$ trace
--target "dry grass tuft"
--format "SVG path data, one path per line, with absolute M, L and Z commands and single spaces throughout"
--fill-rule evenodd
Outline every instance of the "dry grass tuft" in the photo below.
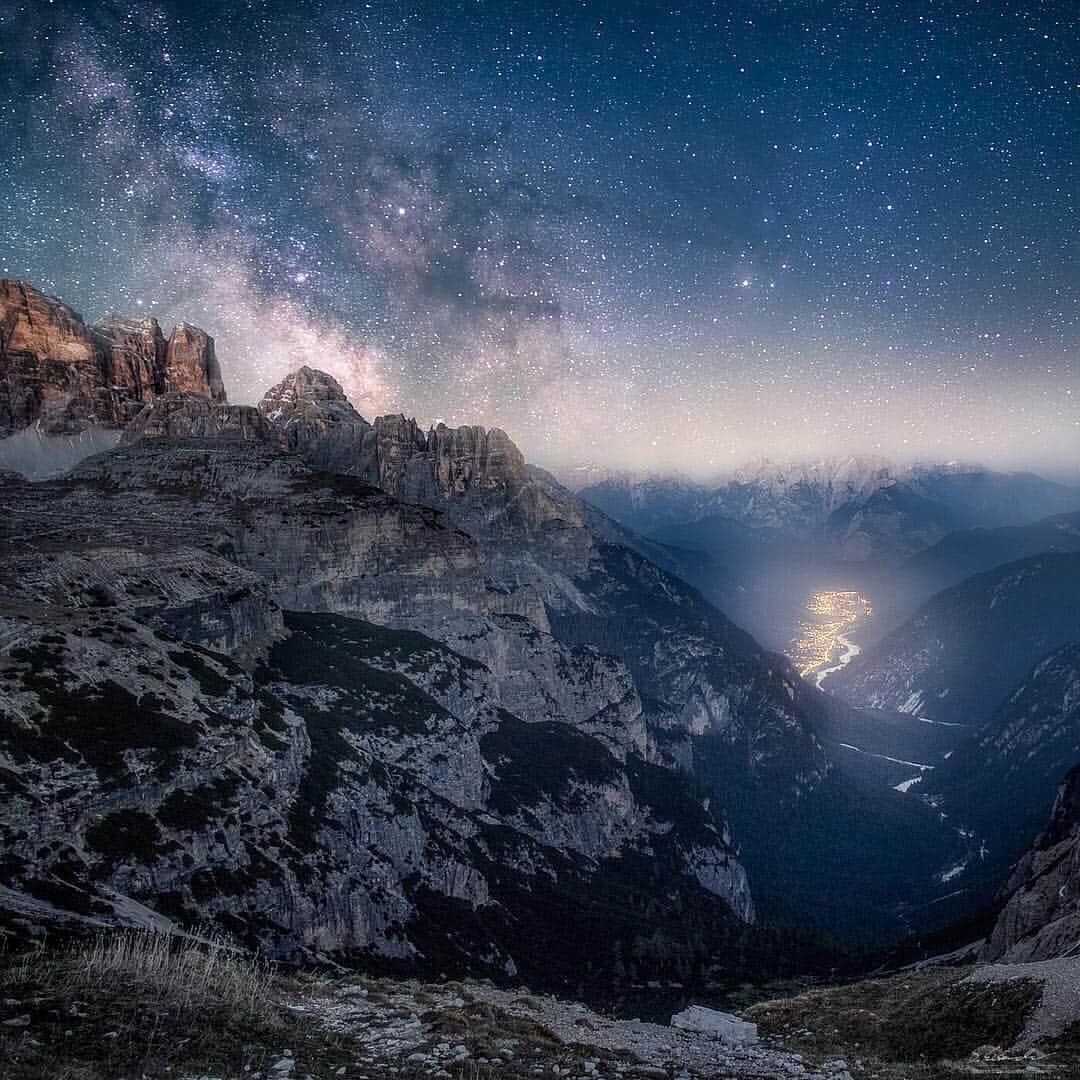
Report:
M 194 939 L 138 930 L 128 930 L 99 935 L 76 949 L 63 965 L 63 974 L 72 990 L 91 991 L 122 982 L 177 1012 L 211 1004 L 234 1012 L 267 1014 L 277 1012 L 271 996 L 272 974 L 268 965 L 258 958 L 242 953 L 213 934 Z

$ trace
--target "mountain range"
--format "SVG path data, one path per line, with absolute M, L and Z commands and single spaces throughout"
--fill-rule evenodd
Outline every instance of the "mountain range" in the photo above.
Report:
M 709 485 L 680 478 L 613 474 L 577 487 L 578 495 L 636 531 L 672 543 L 704 539 L 727 522 L 820 543 L 839 560 L 855 562 L 914 554 L 959 529 L 990 528 L 1027 522 L 1080 508 L 1080 490 L 1027 473 L 1001 473 L 960 463 L 897 465 L 883 458 L 847 456 L 813 462 L 760 460 L 739 468 L 722 480 Z
M 704 563 L 685 548 L 644 536 L 527 462 L 504 431 L 419 424 L 403 415 L 362 418 L 331 375 L 305 365 L 268 390 L 257 407 L 228 403 L 211 338 L 185 324 L 166 340 L 154 320 L 108 319 L 88 327 L 71 309 L 18 282 L 0 283 L 0 463 L 25 465 L 0 487 L 0 779 L 11 811 L 0 825 L 3 923 L 22 934 L 47 925 L 198 925 L 208 922 L 274 956 L 436 973 L 478 972 L 589 992 L 666 977 L 697 986 L 834 962 L 838 949 L 878 949 L 972 912 L 1009 870 L 957 897 L 951 869 L 970 864 L 975 834 L 960 797 L 898 788 L 889 734 L 911 751 L 914 724 L 933 719 L 935 770 L 971 736 L 999 732 L 982 752 L 1008 756 L 1016 720 L 994 711 L 1026 676 L 1047 711 L 1045 760 L 1023 780 L 1033 794 L 1000 846 L 1020 854 L 1041 826 L 1070 748 L 1054 702 L 1068 696 L 1070 653 L 1039 669 L 1043 654 L 1076 641 L 1076 554 L 1045 554 L 963 581 L 831 678 L 824 694 L 715 606 L 694 585 Z M 770 468 L 741 476 L 720 500 L 733 536 L 773 536 L 776 552 L 807 536 L 835 537 L 844 558 L 867 552 L 862 535 L 928 545 L 947 521 L 972 523 L 1060 508 L 1072 495 L 1052 484 L 946 468 L 894 476 L 885 464 L 777 474 Z M 879 741 L 855 747 L 852 733 L 869 727 Z M 939 643 L 928 665 L 917 635 Z M 574 942 L 591 942 L 586 970 Z

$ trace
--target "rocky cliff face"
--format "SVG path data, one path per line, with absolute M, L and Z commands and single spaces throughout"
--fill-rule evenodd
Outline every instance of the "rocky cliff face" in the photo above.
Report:
M 130 714 L 180 740 L 178 754 L 146 762 L 137 741 L 118 754 L 141 779 L 192 791 L 211 785 L 211 773 L 186 763 L 220 715 L 257 727 L 264 707 L 285 723 L 259 750 L 242 731 L 247 782 L 264 773 L 282 794 L 248 792 L 238 815 L 272 831 L 229 833 L 216 815 L 210 841 L 163 833 L 162 808 L 141 788 L 123 808 L 152 818 L 131 826 L 166 849 L 120 847 L 131 878 L 75 843 L 83 874 L 142 904 L 173 893 L 185 916 L 239 918 L 248 933 L 259 909 L 276 912 L 268 947 L 404 958 L 443 956 L 450 922 L 453 956 L 492 957 L 495 970 L 551 948 L 561 922 L 611 942 L 611 966 L 630 943 L 638 969 L 718 948 L 731 918 L 755 912 L 723 815 L 730 806 L 748 859 L 769 876 L 774 895 L 795 891 L 796 903 L 812 907 L 835 884 L 827 869 L 807 867 L 807 835 L 821 864 L 863 848 L 893 856 L 888 822 L 839 852 L 864 810 L 843 786 L 814 731 L 820 696 L 683 583 L 616 539 L 622 533 L 556 486 L 539 482 L 501 431 L 439 427 L 425 433 L 403 416 L 364 422 L 330 378 L 307 369 L 275 388 L 257 412 L 197 394 L 164 391 L 140 410 L 119 448 L 85 462 L 62 480 L 0 488 L 0 551 L 10 620 L 0 650 L 15 660 L 8 745 L 28 754 L 28 800 L 59 758 L 81 768 L 64 733 L 43 730 L 54 710 L 44 699 L 67 688 L 91 705 L 114 691 L 98 676 L 116 664 Z M 190 668 L 192 648 L 212 671 L 198 692 L 164 662 L 150 652 L 175 635 Z M 47 849 L 26 811 L 15 839 L 27 881 L 39 870 L 31 853 Z M 124 349 L 147 360 L 161 351 L 152 326 L 123 324 Z M 894 927 L 903 865 L 868 903 Z M 70 776 L 75 806 L 110 801 L 88 772 Z M 377 625 L 392 659 L 375 662 L 362 632 L 341 619 Z M 302 842 L 320 844 L 318 861 L 282 868 Z M 227 877 L 254 859 L 270 886 Z M 210 741 L 205 760 L 228 761 L 230 750 Z M 100 641 L 132 648 L 114 656 L 100 652 Z M 168 861 L 176 844 L 194 863 Z M 195 884 L 181 876 L 194 866 L 206 872 Z
M 279 434 L 259 412 L 169 393 L 142 411 L 118 450 L 85 463 L 62 481 L 4 484 L 0 534 L 0 702 L 4 772 L 12 807 L 1 843 L 11 872 L 2 907 L 22 925 L 66 919 L 211 921 L 279 956 L 326 956 L 433 970 L 546 973 L 575 970 L 572 939 L 596 942 L 595 978 L 607 980 L 632 955 L 636 972 L 673 964 L 689 972 L 743 940 L 754 905 L 723 820 L 655 757 L 635 683 L 624 665 L 590 647 L 564 645 L 551 634 L 544 606 L 531 585 L 503 589 L 486 578 L 484 549 L 436 510 L 399 501 L 353 477 L 315 472 L 281 447 Z M 661 883 L 678 901 L 661 913 L 647 899 Z M 323 614 L 329 610 L 375 618 L 383 625 Z M 421 628 L 461 647 L 459 652 L 417 632 Z M 311 611 L 283 616 L 281 605 Z M 625 914 L 612 933 L 611 910 Z
M 730 910 L 747 919 L 753 912 L 744 872 L 735 857 L 722 818 L 712 817 L 715 840 L 689 824 L 702 812 L 657 742 L 631 674 L 622 663 L 587 644 L 566 644 L 550 633 L 545 608 L 532 585 L 503 589 L 486 578 L 485 549 L 433 509 L 405 504 L 352 478 L 315 473 L 270 441 L 194 436 L 183 415 L 227 410 L 204 401 L 168 397 L 154 405 L 160 419 L 142 424 L 126 446 L 84 464 L 63 481 L 5 486 L 1 553 L 13 618 L 28 612 L 28 624 L 48 634 L 51 621 L 103 615 L 265 663 L 265 687 L 299 684 L 303 689 L 282 690 L 296 712 L 300 700 L 337 755 L 342 717 L 325 716 L 325 707 L 342 692 L 330 686 L 356 642 L 340 625 L 321 635 L 313 668 L 292 668 L 282 638 L 280 606 L 374 618 L 407 643 L 422 629 L 452 644 L 470 676 L 443 677 L 426 653 L 447 648 L 428 641 L 414 662 L 416 679 L 439 678 L 442 705 L 469 727 L 410 740 L 385 728 L 379 738 L 383 760 L 409 762 L 417 783 L 469 814 L 489 812 L 479 800 L 488 771 L 529 792 L 524 808 L 506 801 L 529 871 L 508 868 L 492 853 L 507 909 L 540 925 L 555 911 L 563 924 L 588 890 L 601 904 L 635 904 L 634 892 L 661 874 L 692 883 L 680 910 L 694 922 L 689 937 L 714 940 Z M 425 879 L 416 883 L 416 935 L 432 934 L 447 896 L 471 911 L 487 902 L 464 854 L 460 865 L 438 889 Z M 319 947 L 395 954 L 399 915 L 366 913 L 367 945 L 338 926 L 318 931 Z M 585 789 L 569 788 L 565 804 L 546 792 L 565 768 L 605 777 L 593 814 L 572 819 L 567 810 L 582 805 Z M 651 814 L 672 822 L 661 835 L 690 828 L 676 853 L 644 824 Z M 397 716 L 405 699 L 394 693 L 380 704 L 365 696 L 361 711 Z M 155 869 L 137 896 L 153 906 L 164 880 Z M 199 887 L 210 891 L 222 853 L 215 847 Z M 341 796 L 343 806 L 379 800 L 365 787 Z M 399 842 L 364 825 L 372 851 Z M 309 906 L 291 918 L 297 927 L 323 925 Z M 157 700 L 149 683 L 130 688 L 138 702 Z M 135 658 L 150 640 L 142 634 L 125 664 L 153 668 Z M 242 909 L 246 903 L 227 897 L 210 914 Z M 376 863 L 351 875 L 369 887 Z M 489 841 L 501 851 L 507 837 L 500 826 Z M 496 955 L 488 940 L 468 957 Z M 12 631 L 5 648 L 22 649 L 24 639 Z M 301 628 L 294 624 L 289 648 L 301 648 Z M 177 687 L 166 684 L 159 697 L 169 703 Z M 283 936 L 286 951 L 308 938 Z M 124 878 L 109 886 L 130 895 Z M 259 891 L 257 907 L 271 902 Z
M 284 636 L 282 612 L 264 580 L 210 551 L 186 544 L 134 543 L 126 546 L 120 538 L 99 537 L 81 545 L 45 542 L 43 552 L 19 550 L 20 545 L 0 543 L 0 585 L 14 610 L 39 610 L 43 603 L 63 609 L 122 611 L 151 628 L 250 663 L 264 656 L 271 643 Z
M 720 823 L 675 775 L 632 754 L 620 760 L 599 740 L 565 723 L 525 723 L 498 705 L 488 670 L 421 635 L 327 615 L 289 615 L 287 637 L 274 643 L 253 677 L 224 656 L 151 629 L 119 606 L 23 605 L 0 612 L 0 692 L 6 812 L 0 830 L 6 877 L 0 904 L 18 927 L 59 921 L 197 925 L 213 924 L 273 955 L 295 959 L 337 958 L 443 973 L 485 972 L 551 984 L 563 970 L 580 970 L 577 941 L 590 941 L 591 980 L 616 980 L 622 957 L 633 957 L 637 971 L 700 969 L 744 940 L 753 911 L 745 876 Z M 650 912 L 649 897 L 659 883 L 672 901 L 662 913 Z
M 379 487 L 403 501 L 444 508 L 456 522 L 476 533 L 502 536 L 535 528 L 547 516 L 558 515 L 562 509 L 528 478 L 523 456 L 502 430 L 465 426 L 453 429 L 441 424 L 424 432 L 414 420 L 401 415 L 380 416 L 371 425 L 352 408 L 339 384 L 329 375 L 304 366 L 269 391 L 258 407 L 284 439 L 287 446 L 314 467 L 354 477 Z
M 125 429 L 120 443 L 127 445 L 143 439 L 202 440 L 278 443 L 278 435 L 256 408 L 249 406 L 231 405 L 190 393 L 168 392 L 142 408 Z
M 102 416 L 103 421 L 115 424 L 124 421 L 124 402 L 108 388 L 103 367 L 103 348 L 72 309 L 18 282 L 0 281 L 0 353 L 4 383 L 0 392 L 0 433 L 7 435 L 38 421 L 55 432 L 70 432 Z
M 339 383 L 330 375 L 304 366 L 268 391 L 258 406 L 260 412 L 281 435 L 284 444 L 290 451 L 300 454 L 313 468 L 346 474 L 369 471 L 363 463 L 365 439 L 372 427 L 349 403 Z
M 531 585 L 501 589 L 487 577 L 485 552 L 471 536 L 451 526 L 438 511 L 401 502 L 350 477 L 316 473 L 271 441 L 192 437 L 190 432 L 206 411 L 226 414 L 235 408 L 165 399 L 151 409 L 173 419 L 146 421 L 153 431 L 166 425 L 183 433 L 181 438 L 142 436 L 110 455 L 91 460 L 56 485 L 27 485 L 21 494 L 12 493 L 11 529 L 25 528 L 63 490 L 68 537 L 95 530 L 94 518 L 113 521 L 107 543 L 144 544 L 194 543 L 223 553 L 267 582 L 281 605 L 298 610 L 333 611 L 430 634 L 488 665 L 497 674 L 503 703 L 527 718 L 571 719 L 580 724 L 604 726 L 620 716 L 627 738 L 642 744 L 642 706 L 631 678 L 622 666 L 589 647 L 569 647 L 552 636 L 544 607 Z M 195 417 L 180 420 L 192 404 Z
M 225 394 L 212 338 L 186 323 L 175 328 L 167 342 L 153 318 L 131 319 L 111 315 L 89 326 L 70 307 L 20 282 L 3 279 L 0 283 L 0 439 L 35 425 L 48 435 L 69 436 L 97 427 L 118 428 L 129 422 L 145 404 L 168 392 L 185 392 L 223 403 Z
M 105 369 L 103 373 L 107 385 L 118 388 L 129 401 L 148 401 L 161 392 L 168 348 L 156 318 L 135 319 L 110 315 L 98 320 L 91 329 L 92 336 L 105 346 Z
M 761 679 L 763 653 L 750 639 L 702 601 L 696 592 L 635 552 L 611 543 L 590 526 L 587 514 L 574 497 L 544 487 L 531 477 L 518 450 L 502 431 L 439 426 L 426 433 L 404 416 L 379 417 L 371 427 L 352 411 L 334 380 L 304 369 L 274 388 L 259 407 L 280 434 L 304 459 L 333 462 L 335 470 L 375 484 L 404 502 L 440 508 L 473 538 L 486 581 L 503 595 L 537 599 L 531 622 L 572 648 L 597 647 L 623 661 L 641 692 L 664 703 L 665 746 L 674 757 L 688 752 L 691 738 L 715 733 L 745 756 L 744 766 L 762 772 L 784 755 L 757 727 L 762 717 L 788 717 L 776 742 L 798 741 L 804 779 L 810 783 L 828 769 L 811 735 L 792 714 L 791 694 L 778 670 Z M 475 654 L 476 647 L 456 638 L 455 646 Z M 534 656 L 522 666 L 536 670 Z M 499 667 L 501 659 L 483 658 Z
M 308 375 L 284 381 L 260 407 L 282 433 L 296 427 L 313 430 L 313 439 L 293 442 L 299 453 L 377 485 L 404 500 L 440 508 L 475 541 L 486 581 L 501 594 L 539 601 L 533 624 L 565 648 L 599 650 L 624 666 L 635 689 L 614 712 L 642 711 L 636 726 L 654 759 L 691 772 L 731 814 L 746 862 L 770 880 L 775 913 L 790 917 L 790 904 L 819 913 L 835 902 L 834 880 L 821 868 L 835 860 L 859 859 L 882 886 L 878 893 L 827 919 L 833 929 L 875 908 L 873 933 L 888 933 L 899 890 L 910 896 L 917 876 L 876 855 L 894 846 L 886 837 L 915 831 L 922 852 L 938 848 L 926 861 L 943 869 L 954 840 L 918 803 L 869 811 L 839 777 L 815 732 L 823 707 L 782 657 L 769 655 L 686 584 L 641 553 L 650 547 L 583 503 L 549 477 L 523 466 L 520 453 L 499 433 L 470 428 L 422 430 L 404 417 L 382 417 L 367 430 L 351 415 L 345 427 L 332 419 L 342 408 L 343 395 L 311 392 L 316 380 Z M 526 685 L 541 672 L 546 693 L 561 684 L 543 658 L 554 655 L 545 637 L 543 654 L 519 635 L 511 647 L 488 648 L 489 637 L 469 631 L 455 637 L 429 627 L 429 631 L 501 672 L 507 688 L 511 677 Z M 898 793 L 888 792 L 881 799 L 903 801 Z M 852 818 L 869 825 L 852 831 Z
M 202 330 L 187 323 L 182 323 L 174 327 L 167 344 L 164 367 L 160 374 L 158 393 L 169 393 L 174 392 L 207 396 L 218 402 L 224 402 L 226 397 L 213 339 Z
M 1080 766 L 1074 766 L 1060 784 L 1048 825 L 1031 850 L 1017 865 L 1006 891 L 1007 900 L 980 958 L 1014 964 L 1075 955 L 1080 935 Z

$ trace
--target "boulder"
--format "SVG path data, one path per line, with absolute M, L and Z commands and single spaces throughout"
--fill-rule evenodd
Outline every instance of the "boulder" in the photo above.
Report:
M 750 1045 L 758 1042 L 757 1025 L 739 1018 L 733 1015 L 701 1006 L 693 1005 L 671 1017 L 671 1026 L 683 1030 L 709 1035 L 722 1042 L 743 1045 Z

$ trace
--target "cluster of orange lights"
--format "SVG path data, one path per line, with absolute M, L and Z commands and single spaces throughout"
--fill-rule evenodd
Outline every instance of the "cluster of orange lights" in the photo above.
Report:
M 832 661 L 841 646 L 840 637 L 860 620 L 872 614 L 872 604 L 855 590 L 824 590 L 813 593 L 806 605 L 806 610 L 811 617 L 801 622 L 799 635 L 792 643 L 792 658 L 804 677 Z

